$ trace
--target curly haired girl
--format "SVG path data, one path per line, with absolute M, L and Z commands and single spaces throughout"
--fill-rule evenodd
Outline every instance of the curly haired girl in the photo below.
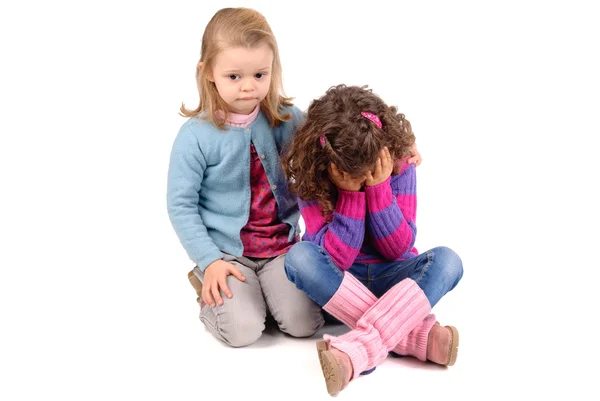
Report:
M 440 326 L 430 311 L 443 295 L 454 288 L 462 277 L 463 269 L 460 257 L 448 247 L 437 247 L 420 254 L 414 246 L 416 234 L 416 166 L 407 162 L 415 139 L 410 123 L 395 107 L 388 106 L 375 94 L 365 87 L 339 85 L 328 90 L 324 96 L 312 102 L 308 110 L 307 119 L 293 138 L 282 159 L 283 168 L 289 183 L 289 190 L 298 196 L 302 216 L 307 227 L 302 241 L 291 247 L 284 261 L 287 278 L 330 314 L 353 329 L 340 337 L 327 336 L 317 346 L 329 394 L 336 394 L 361 373 L 371 370 L 382 362 L 390 351 L 447 366 L 455 364 L 458 346 L 458 332 L 454 326 Z

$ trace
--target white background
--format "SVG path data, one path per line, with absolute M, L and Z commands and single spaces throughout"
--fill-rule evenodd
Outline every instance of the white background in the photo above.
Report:
M 455 324 L 462 334 L 458 364 L 448 369 L 407 360 L 388 359 L 374 374 L 358 379 L 339 395 L 340 399 L 466 399 L 506 399 L 557 395 L 559 399 L 597 399 L 597 293 L 598 197 L 597 159 L 599 94 L 599 14 L 588 1 L 408 2 L 334 2 L 199 1 L 3 2 L 0 8 L 0 177 L 0 400 L 115 400 L 286 399 L 328 399 L 312 339 L 293 340 L 271 329 L 252 347 L 232 350 L 212 338 L 197 319 L 198 307 L 185 275 L 192 266 L 170 225 L 166 209 L 166 177 L 171 144 L 184 118 L 177 115 L 181 102 L 195 108 L 197 99 L 194 75 L 204 26 L 219 7 L 244 5 L 258 9 L 267 17 L 279 41 L 286 91 L 301 109 L 335 83 L 368 85 L 390 104 L 396 104 L 412 123 L 424 161 L 419 170 L 418 250 L 445 244 L 460 253 L 466 270 L 462 283 L 433 310 L 442 324 Z

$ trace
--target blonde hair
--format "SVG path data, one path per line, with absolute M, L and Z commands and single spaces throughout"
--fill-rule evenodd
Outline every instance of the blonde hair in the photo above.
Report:
M 200 60 L 196 72 L 196 79 L 200 98 L 198 107 L 189 111 L 182 102 L 180 114 L 185 117 L 201 116 L 220 128 L 224 127 L 224 121 L 217 116 L 217 110 L 227 111 L 227 105 L 219 94 L 214 82 L 210 82 L 215 57 L 226 47 L 234 47 L 255 48 L 265 43 L 270 47 L 273 53 L 273 60 L 270 87 L 265 99 L 261 101 L 260 108 L 267 118 L 272 126 L 278 126 L 281 122 L 289 120 L 292 116 L 288 113 L 282 115 L 283 107 L 292 105 L 291 98 L 285 97 L 283 90 L 282 77 L 282 72 L 277 43 L 272 31 L 264 16 L 255 10 L 247 8 L 225 8 L 218 11 L 208 23 L 203 34 Z

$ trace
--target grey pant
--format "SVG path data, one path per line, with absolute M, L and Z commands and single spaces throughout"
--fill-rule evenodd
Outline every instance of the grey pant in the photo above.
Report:
M 315 303 L 302 291 L 296 288 L 294 284 L 288 280 L 284 270 L 284 255 L 269 259 L 251 259 L 244 257 L 237 258 L 226 254 L 224 260 L 236 266 L 247 279 L 243 283 L 230 274 L 227 278 L 227 284 L 233 296 L 229 299 L 222 294 L 223 305 L 213 307 L 206 305 L 200 309 L 200 319 L 215 337 L 234 347 L 241 347 L 254 343 L 261 335 L 265 327 L 267 308 L 277 323 L 281 331 L 295 337 L 309 337 L 316 333 L 323 325 L 324 321 L 320 306 Z M 203 283 L 204 274 L 196 267 L 193 271 Z

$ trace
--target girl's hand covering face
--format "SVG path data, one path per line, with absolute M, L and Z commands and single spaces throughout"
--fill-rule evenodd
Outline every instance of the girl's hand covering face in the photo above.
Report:
M 376 162 L 374 172 L 367 172 L 366 177 L 365 186 L 374 186 L 382 183 L 386 181 L 390 176 L 394 168 L 394 164 L 390 153 L 388 148 L 384 147 L 380 152 L 380 154 Z
M 329 177 L 336 187 L 341 190 L 350 191 L 359 191 L 364 183 L 367 176 L 363 175 L 358 177 L 353 177 L 349 174 L 345 172 L 340 171 L 334 163 L 331 163 L 328 170 Z

